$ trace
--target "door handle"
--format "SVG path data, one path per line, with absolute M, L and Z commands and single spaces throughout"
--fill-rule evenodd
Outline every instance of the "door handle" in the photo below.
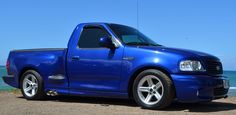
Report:
M 75 60 L 79 60 L 81 58 L 78 56 L 74 56 L 70 59 Z

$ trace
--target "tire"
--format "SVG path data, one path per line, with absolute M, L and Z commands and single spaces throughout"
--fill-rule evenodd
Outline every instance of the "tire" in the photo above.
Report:
M 154 69 L 149 69 L 142 72 L 138 75 L 134 81 L 132 90 L 134 99 L 138 105 L 145 109 L 163 109 L 171 104 L 175 95 L 175 92 L 172 81 L 171 80 L 166 74 L 158 70 Z
M 20 87 L 22 94 L 24 97 L 25 98 L 29 100 L 38 100 L 43 99 L 47 96 L 46 95 L 44 91 L 43 79 L 42 79 L 41 75 L 37 72 L 33 70 L 29 70 L 25 72 L 21 77 Z

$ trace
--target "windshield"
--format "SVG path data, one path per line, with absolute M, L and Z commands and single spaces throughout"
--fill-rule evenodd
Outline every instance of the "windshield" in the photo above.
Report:
M 129 45 L 138 45 L 155 46 L 160 46 L 160 45 L 156 43 L 152 40 L 147 37 L 136 29 L 126 26 L 122 25 L 115 24 L 111 24 L 109 25 L 110 27 L 124 44 Z

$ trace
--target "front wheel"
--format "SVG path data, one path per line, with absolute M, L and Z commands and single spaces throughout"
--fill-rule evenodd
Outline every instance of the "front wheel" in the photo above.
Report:
M 174 92 L 173 85 L 171 80 L 167 75 L 162 72 L 158 70 L 153 69 L 149 69 L 140 73 L 136 78 L 134 82 L 133 89 L 133 95 L 135 100 L 141 107 L 149 109 L 161 109 L 166 107 L 171 104 L 172 101 L 174 97 Z
M 33 70 L 29 70 L 27 71 L 22 75 L 21 80 L 21 91 L 23 95 L 25 98 L 30 100 L 35 99 L 43 99 L 45 96 L 43 85 L 43 80 L 39 73 Z

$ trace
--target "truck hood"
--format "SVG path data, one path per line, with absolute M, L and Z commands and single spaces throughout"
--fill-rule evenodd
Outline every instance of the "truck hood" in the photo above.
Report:
M 139 46 L 139 48 L 147 49 L 156 51 L 165 52 L 177 54 L 185 56 L 196 57 L 210 57 L 215 58 L 219 59 L 218 58 L 210 54 L 205 53 L 197 51 L 184 49 L 176 48 L 167 47 L 163 46 Z

